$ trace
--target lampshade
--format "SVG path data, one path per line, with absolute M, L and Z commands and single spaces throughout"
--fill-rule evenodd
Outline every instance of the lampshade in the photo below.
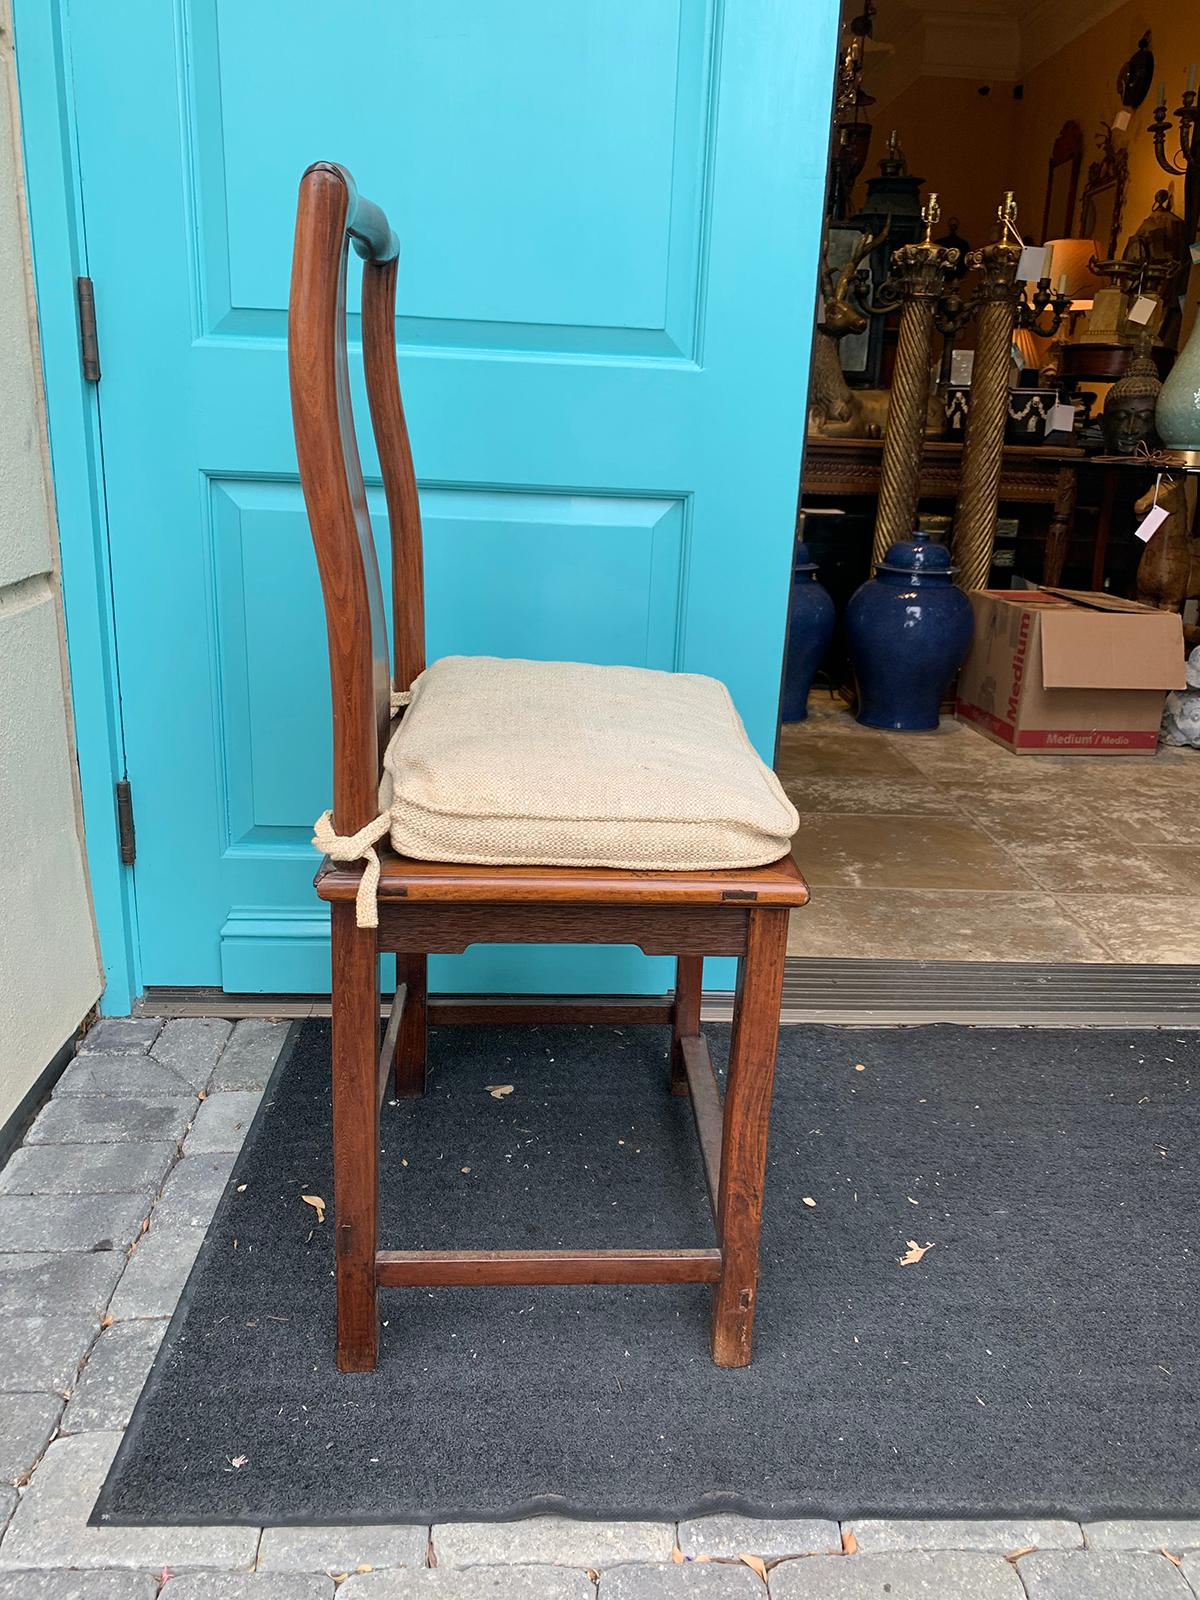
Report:
M 1057 292 L 1061 280 L 1066 278 L 1065 290 L 1071 297 L 1073 310 L 1089 309 L 1092 304 L 1096 290 L 1105 287 L 1105 281 L 1092 272 L 1089 264 L 1092 258 L 1099 255 L 1099 247 L 1093 239 L 1065 238 L 1048 241 L 1049 259 L 1049 276 L 1051 288 Z

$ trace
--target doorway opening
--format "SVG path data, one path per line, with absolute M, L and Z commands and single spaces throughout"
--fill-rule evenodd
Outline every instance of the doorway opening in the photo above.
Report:
M 1192 910 L 1200 879 L 1200 749 L 1180 700 L 1186 652 L 1200 643 L 1197 474 L 1157 399 L 1170 374 L 1200 363 L 1196 316 L 1200 271 L 1192 269 L 1200 183 L 1179 152 L 1178 112 L 1195 104 L 1186 21 L 1170 0 L 1066 9 L 965 7 L 954 16 L 918 0 L 846 0 L 841 17 L 828 192 L 777 769 L 802 819 L 794 853 L 813 890 L 812 904 L 793 918 L 788 985 L 793 1006 L 818 1013 L 831 986 L 851 1013 L 1060 1011 L 1066 1016 L 1175 1016 L 1200 1007 L 1200 927 Z M 881 480 L 890 426 L 903 427 L 898 391 L 914 382 L 929 394 L 911 446 L 918 469 L 911 522 L 893 531 L 906 542 L 918 528 L 956 565 L 975 559 L 972 639 L 961 674 L 945 671 L 936 726 L 920 732 L 883 727 L 863 678 L 919 678 L 913 628 L 867 639 L 850 602 L 881 560 Z M 982 570 L 972 537 L 967 429 L 984 438 L 986 246 L 1011 240 L 1010 336 L 1001 343 L 1007 403 Z M 1017 685 L 1038 703 L 1016 704 L 996 636 L 1045 626 L 1048 608 L 1070 611 L 1126 652 L 1125 666 L 1050 668 L 1050 637 L 1018 658 Z M 900 329 L 907 301 L 895 253 L 924 242 L 940 251 L 920 367 L 906 360 Z M 1173 628 L 1176 644 L 1154 668 L 1128 640 L 1147 606 L 1159 645 Z M 1135 723 L 1137 737 L 1116 743 L 1101 736 Z

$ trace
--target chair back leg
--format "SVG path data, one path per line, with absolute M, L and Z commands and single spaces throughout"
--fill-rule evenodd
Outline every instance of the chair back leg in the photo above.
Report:
M 789 913 L 783 909 L 760 909 L 750 912 L 746 951 L 738 963 L 737 987 L 723 1115 L 723 1137 L 717 1209 L 717 1232 L 722 1251 L 722 1271 L 714 1292 L 711 1346 L 714 1363 L 728 1368 L 749 1364 L 757 1292 L 758 1260 L 769 1121 L 775 1069 Z
M 689 1090 L 682 1049 L 682 1039 L 699 1036 L 703 971 L 703 956 L 687 955 L 676 958 L 676 981 L 672 1012 L 672 1035 L 670 1087 L 672 1095 L 687 1096 Z
M 427 957 L 423 955 L 396 955 L 397 986 L 404 985 L 406 990 L 403 1014 L 396 1040 L 394 1063 L 394 1087 L 397 1098 L 420 1097 L 425 1091 L 427 1060 Z
M 337 1299 L 337 1360 L 340 1371 L 372 1371 L 377 1359 L 378 1331 L 376 1272 L 378 1208 L 379 1106 L 377 1088 L 379 1041 L 378 957 L 376 931 L 357 927 L 354 903 L 332 905 L 332 1070 L 334 1157 L 334 1211 Z

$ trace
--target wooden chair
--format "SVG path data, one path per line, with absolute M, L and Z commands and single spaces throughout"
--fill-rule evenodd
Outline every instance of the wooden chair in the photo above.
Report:
M 378 1358 L 377 1290 L 397 1286 L 704 1282 L 714 1285 L 711 1355 L 719 1366 L 742 1366 L 750 1360 L 765 1162 L 789 911 L 809 897 L 792 859 L 742 871 L 679 872 L 447 865 L 401 857 L 379 844 L 378 928 L 357 925 L 355 901 L 365 869 L 360 860 L 321 863 L 316 890 L 331 908 L 334 1162 L 338 1367 L 369 1371 Z M 379 1109 L 392 1072 L 397 1096 L 421 1095 L 426 1072 L 426 1025 L 430 1014 L 436 1022 L 641 1022 L 672 1027 L 670 1092 L 691 1097 L 718 1241 L 707 1249 L 392 1251 L 377 1248 Z M 395 683 L 404 688 L 424 669 L 422 542 L 417 490 L 399 387 L 394 324 L 398 243 L 380 209 L 359 197 L 345 169 L 320 162 L 306 171 L 300 189 L 289 315 L 289 360 L 297 453 L 326 608 L 333 708 L 333 828 L 343 841 L 376 822 L 382 757 L 394 722 L 382 595 L 351 411 L 345 325 L 347 242 L 363 257 L 362 332 L 366 381 L 391 530 Z M 661 1002 L 428 1002 L 427 953 L 458 952 L 479 941 L 626 944 L 677 957 L 675 995 Z M 738 957 L 735 1013 L 724 1104 L 700 1027 L 702 964 L 705 954 Z M 398 988 L 380 1041 L 379 953 L 396 951 Z

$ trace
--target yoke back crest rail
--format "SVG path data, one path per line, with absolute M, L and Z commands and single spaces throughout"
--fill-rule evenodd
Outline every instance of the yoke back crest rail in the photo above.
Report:
M 379 453 L 392 544 L 393 646 L 397 686 L 405 690 L 425 666 L 422 537 L 416 482 L 400 389 L 394 333 L 398 240 L 381 208 L 359 196 L 350 173 L 336 163 L 318 162 L 307 169 L 300 186 L 288 320 L 289 374 L 299 470 L 326 604 L 333 711 L 334 824 L 342 834 L 353 834 L 376 818 L 380 765 L 390 726 L 390 679 L 382 591 L 368 513 L 350 398 L 346 333 L 346 279 L 349 243 L 363 259 L 362 340 L 370 413 Z
M 345 860 L 322 863 L 315 886 L 331 911 L 333 1133 L 338 1365 L 343 1371 L 370 1370 L 378 1360 L 378 1290 L 443 1284 L 712 1284 L 711 1356 L 721 1366 L 743 1365 L 750 1360 L 767 1140 L 789 912 L 807 901 L 808 889 L 790 857 L 745 869 L 688 871 L 479 865 L 412 860 L 381 844 L 378 854 L 378 926 L 360 926 L 354 905 L 365 871 Z M 552 999 L 524 1006 L 501 1000 L 441 1008 L 440 1019 L 457 1024 L 526 1021 L 671 1023 L 671 1066 L 659 1091 L 690 1097 L 713 1214 L 715 1243 L 707 1249 L 381 1251 L 378 1238 L 380 1108 L 390 1081 L 397 1096 L 420 1096 L 426 1083 L 427 954 L 461 950 L 473 942 L 630 944 L 676 955 L 676 990 L 663 1007 Z M 384 484 L 393 559 L 393 681 L 402 692 L 425 667 L 421 521 L 396 357 L 395 308 L 398 243 L 382 210 L 359 196 L 346 169 L 320 161 L 307 169 L 300 184 L 289 312 L 289 365 L 297 453 L 325 605 L 333 708 L 334 828 L 342 837 L 376 828 L 382 758 L 394 725 L 383 599 L 351 409 L 346 332 L 346 287 L 349 244 L 363 258 L 362 333 L 367 394 Z M 700 1027 L 703 957 L 718 952 L 737 956 L 738 972 L 727 1084 L 723 1099 Z M 378 955 L 396 952 L 398 988 L 381 1038 Z

